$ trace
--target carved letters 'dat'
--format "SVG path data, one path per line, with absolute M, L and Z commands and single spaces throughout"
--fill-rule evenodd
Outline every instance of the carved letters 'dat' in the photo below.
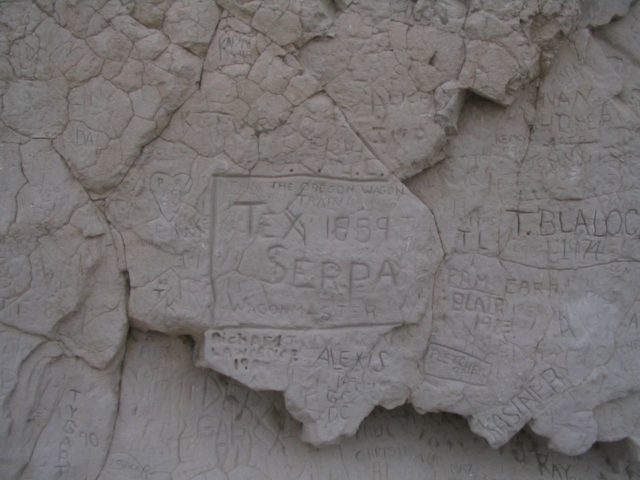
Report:
M 419 259 L 415 243 L 425 241 L 416 232 L 425 231 L 426 221 L 413 207 L 413 198 L 401 183 L 369 180 L 355 181 L 297 175 L 282 177 L 246 177 L 236 176 L 214 177 L 212 199 L 214 212 L 211 273 L 215 299 L 214 322 L 216 326 L 291 326 L 305 328 L 387 325 L 416 322 L 419 318 L 411 312 L 422 297 L 419 277 L 427 274 Z

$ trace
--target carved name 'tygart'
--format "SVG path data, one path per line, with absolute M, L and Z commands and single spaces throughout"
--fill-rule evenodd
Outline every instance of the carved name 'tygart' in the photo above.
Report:
M 255 326 L 307 328 L 324 328 L 340 326 L 378 326 L 418 322 L 426 307 L 425 279 L 431 272 L 431 252 L 440 248 L 429 211 L 416 208 L 416 200 L 400 182 L 364 180 L 357 181 L 293 175 L 284 177 L 214 177 L 213 186 L 212 279 L 214 302 L 214 326 Z

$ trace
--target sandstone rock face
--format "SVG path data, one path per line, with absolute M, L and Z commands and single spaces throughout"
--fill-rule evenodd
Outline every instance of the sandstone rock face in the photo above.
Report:
M 163 480 L 513 478 L 606 479 L 637 477 L 640 439 L 640 158 L 640 4 L 629 0 L 611 1 L 256 0 L 17 0 L 0 4 L 0 409 L 0 479 Z M 581 455 L 596 442 L 622 441 L 627 445 Z

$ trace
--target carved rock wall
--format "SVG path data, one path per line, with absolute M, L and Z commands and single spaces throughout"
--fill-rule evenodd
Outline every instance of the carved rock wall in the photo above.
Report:
M 17 0 L 0 4 L 0 409 L 0 477 L 8 479 L 151 479 L 156 480 L 505 478 L 630 479 L 637 475 L 640 404 L 640 68 L 640 3 L 631 1 L 351 0 Z M 609 448 L 593 443 L 627 441 Z

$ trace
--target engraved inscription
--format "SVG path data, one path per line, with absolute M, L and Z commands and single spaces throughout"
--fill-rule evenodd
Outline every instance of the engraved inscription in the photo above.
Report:
M 370 181 L 352 181 L 294 175 L 286 177 L 214 177 L 213 200 L 215 213 L 212 237 L 212 279 L 215 300 L 214 321 L 216 326 L 253 326 L 324 327 L 366 325 L 391 325 L 418 322 L 418 316 L 412 314 L 423 298 L 419 277 L 424 274 L 419 260 L 420 252 L 415 247 L 424 219 L 416 215 L 404 186 L 398 182 Z
M 562 267 L 599 264 L 630 258 L 637 259 L 640 251 L 640 212 L 635 199 L 628 195 L 617 194 L 610 199 L 598 203 L 591 200 L 581 201 L 553 202 L 542 204 L 533 203 L 506 210 L 510 224 L 511 237 L 506 250 L 509 257 L 517 258 L 518 252 L 535 251 L 545 260 L 545 265 Z
M 492 366 L 489 363 L 466 352 L 447 346 L 434 343 L 430 343 L 425 358 L 425 365 L 427 370 L 427 374 L 433 376 L 445 379 L 455 380 L 472 384 L 485 385 Z
M 505 403 L 493 409 L 484 412 L 472 420 L 472 425 L 486 436 L 490 444 L 495 445 L 511 437 L 521 428 L 537 413 L 545 409 L 555 399 L 568 390 L 567 382 L 561 370 L 555 367 L 548 367 L 535 375 L 514 395 Z

